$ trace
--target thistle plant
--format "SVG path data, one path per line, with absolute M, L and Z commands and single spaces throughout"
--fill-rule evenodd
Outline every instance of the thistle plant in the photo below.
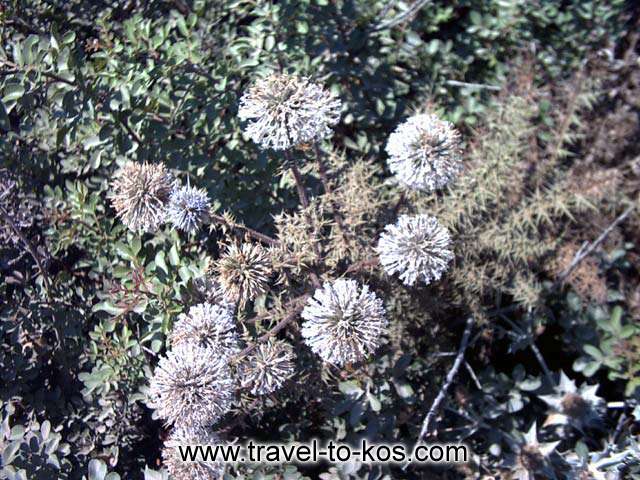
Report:
M 187 428 L 183 427 L 176 427 L 171 432 L 162 449 L 162 457 L 163 463 L 168 472 L 174 480 L 218 480 L 222 478 L 224 473 L 224 464 L 210 461 L 202 462 L 204 461 L 187 462 L 183 461 L 178 448 L 180 446 L 215 445 L 222 444 L 222 439 L 208 428 L 198 427 Z
M 295 373 L 294 355 L 292 347 L 283 341 L 275 340 L 270 340 L 265 343 L 260 344 L 239 364 L 239 376 L 242 386 L 255 395 L 264 395 L 272 393 L 281 388 Z
M 389 275 L 399 273 L 400 278 L 406 286 L 414 286 L 419 280 L 425 284 L 439 280 L 453 257 L 453 253 L 450 249 L 451 241 L 448 231 L 440 226 L 436 218 L 426 215 L 411 216 L 407 215 L 401 215 L 395 224 L 385 226 L 385 231 L 381 236 L 376 248 L 382 266 Z
M 439 119 L 436 115 L 428 113 L 414 115 L 399 126 L 389 137 L 386 149 L 389 156 L 388 163 L 391 172 L 396 175 L 399 182 L 409 188 L 428 192 L 439 189 L 452 182 L 461 169 L 460 133 L 450 123 Z
M 578 387 L 575 382 L 567 377 L 564 372 L 560 372 L 560 379 L 552 394 L 538 396 L 553 410 L 545 422 L 545 425 L 563 425 L 570 424 L 580 429 L 601 426 L 604 403 L 603 399 L 596 395 L 599 385 L 590 385 L 584 384 Z
M 166 214 L 169 220 L 175 227 L 188 233 L 197 232 L 206 218 L 209 210 L 209 200 L 208 195 L 204 189 L 200 189 L 187 185 L 174 189 L 169 200 Z
M 207 303 L 192 306 L 187 314 L 181 314 L 169 335 L 169 342 L 174 347 L 184 344 L 192 344 L 204 348 L 212 349 L 220 355 L 231 355 L 239 350 L 239 338 L 237 333 L 233 311 L 226 306 Z
M 128 162 L 115 174 L 112 184 L 111 201 L 117 215 L 128 228 L 133 231 L 154 232 L 166 220 L 166 211 L 171 194 L 175 186 L 175 181 L 162 162 L 157 164 Z
M 339 366 L 364 360 L 377 349 L 387 328 L 387 321 L 382 300 L 371 291 L 367 285 L 360 286 L 356 281 L 340 279 L 332 283 L 326 283 L 314 293 L 307 303 L 301 315 L 304 321 L 301 332 L 306 344 L 326 362 Z
M 244 242 L 245 243 L 232 243 L 228 245 L 224 253 L 214 266 L 213 269 L 224 293 L 225 298 L 230 301 L 237 301 L 240 305 L 244 305 L 249 301 L 268 291 L 270 277 L 272 273 L 271 264 L 268 253 L 260 244 Z
M 220 355 L 213 349 L 199 347 L 191 344 L 182 344 L 171 350 L 159 361 L 150 384 L 150 404 L 156 411 L 157 415 L 168 423 L 189 428 L 207 426 L 217 421 L 230 410 L 235 396 L 235 381 L 232 376 L 226 356 Z
M 340 119 L 341 102 L 337 97 L 320 85 L 307 78 L 284 74 L 272 74 L 266 78 L 256 81 L 241 98 L 238 113 L 240 119 L 247 122 L 245 132 L 254 142 L 264 149 L 285 150 L 295 146 L 320 140 L 330 135 L 332 128 Z

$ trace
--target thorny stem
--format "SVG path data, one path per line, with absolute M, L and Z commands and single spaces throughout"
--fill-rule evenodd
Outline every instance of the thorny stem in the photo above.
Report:
M 465 327 L 455 360 L 447 375 L 444 383 L 432 404 L 423 422 L 416 444 L 417 447 L 420 443 L 430 432 L 431 423 L 445 398 L 448 390 L 456 376 L 458 371 L 464 360 L 464 355 L 468 345 L 471 332 L 474 323 L 474 319 L 471 315 L 466 322 Z M 406 470 L 408 463 L 402 468 Z
M 305 191 L 303 179 L 295 160 L 291 155 L 289 151 L 285 150 L 285 157 L 290 167 L 294 177 L 299 198 L 302 205 L 305 210 L 305 217 L 307 224 L 310 233 L 315 237 L 315 228 L 314 230 L 312 219 L 308 210 L 309 205 L 309 201 Z M 320 288 L 321 284 L 318 276 L 314 271 L 310 271 L 311 280 L 315 288 Z M 323 258 L 318 245 L 314 240 L 313 247 L 314 253 L 317 259 Z
M 40 271 L 43 278 L 46 293 L 48 298 L 51 299 L 51 284 L 50 279 L 40 257 L 29 240 L 27 239 L 15 224 L 6 210 L 2 207 L 0 207 L 0 214 L 14 232 L 21 240 L 36 263 Z
M 411 20 L 418 12 L 421 8 L 425 6 L 430 0 L 416 0 L 408 9 L 402 12 L 391 19 L 387 21 L 382 21 L 377 24 L 370 29 L 368 33 L 373 33 L 388 29 L 407 21 Z
M 308 295 L 303 295 L 290 302 L 292 304 L 292 310 L 271 329 L 261 336 L 256 339 L 252 344 L 248 346 L 235 356 L 233 360 L 238 361 L 245 357 L 255 349 L 261 343 L 263 343 L 283 329 L 297 318 L 304 305 L 304 301 L 308 298 Z
M 224 216 L 212 213 L 209 214 L 210 218 L 215 222 L 221 225 L 226 226 L 232 230 L 239 230 L 244 232 L 253 238 L 257 240 L 273 246 L 276 246 L 280 244 L 278 240 L 259 232 L 244 225 L 235 223 L 230 223 Z
M 309 204 L 308 198 L 305 191 L 301 173 L 296 165 L 295 161 L 291 161 L 291 168 L 295 181 L 297 190 L 301 203 L 304 208 L 308 208 Z
M 314 149 L 318 166 L 321 182 L 326 193 L 329 197 L 329 199 L 333 212 L 334 219 L 347 246 L 351 243 L 341 215 L 332 194 L 332 189 L 328 177 L 326 167 L 319 148 L 317 144 L 314 144 Z

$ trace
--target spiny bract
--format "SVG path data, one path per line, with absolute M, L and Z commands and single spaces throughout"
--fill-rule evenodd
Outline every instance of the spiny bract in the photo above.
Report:
M 389 137 L 386 149 L 389 156 L 388 163 L 390 169 L 400 182 L 409 188 L 428 192 L 441 188 L 449 183 L 454 179 L 461 169 L 460 134 L 451 123 L 441 120 L 436 115 L 424 113 L 412 116 L 405 122 L 398 126 Z
M 307 321 L 302 325 L 301 333 L 306 344 L 325 361 L 337 366 L 362 360 L 375 351 L 380 344 L 382 334 L 386 332 L 387 323 L 383 302 L 365 285 L 361 287 L 353 280 L 340 279 L 332 283 L 325 283 L 322 288 L 317 289 L 303 310 L 302 317 Z
M 284 150 L 300 144 L 315 142 L 331 135 L 331 129 L 340 119 L 341 101 L 322 86 L 311 81 L 307 78 L 284 74 L 272 74 L 266 78 L 259 80 L 241 97 L 238 115 L 240 119 L 248 122 L 245 131 L 250 138 L 264 149 Z
M 395 224 L 387 225 L 379 240 L 376 249 L 382 266 L 389 275 L 398 274 L 405 285 L 412 286 L 420 281 L 426 284 L 439 280 L 447 268 L 454 255 L 450 249 L 451 241 L 448 231 L 438 223 L 437 219 L 428 215 L 401 215 Z

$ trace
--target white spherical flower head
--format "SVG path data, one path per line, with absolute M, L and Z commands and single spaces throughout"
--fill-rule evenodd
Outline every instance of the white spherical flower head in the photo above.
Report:
M 419 282 L 426 284 L 439 280 L 448 267 L 449 262 L 453 259 L 454 255 L 451 249 L 451 240 L 448 230 L 440 225 L 435 217 L 427 215 L 401 215 L 395 224 L 387 225 L 379 240 L 376 249 L 381 264 L 386 272 L 390 275 L 399 273 L 399 277 L 405 285 L 412 286 Z
M 190 343 L 205 348 L 212 349 L 221 355 L 231 355 L 239 351 L 239 339 L 232 310 L 225 306 L 207 303 L 203 303 L 191 307 L 187 315 L 181 314 L 168 337 L 173 348 L 181 344 Z
M 183 461 L 180 453 L 179 447 L 194 446 L 210 446 L 222 445 L 223 443 L 219 436 L 207 428 L 202 427 L 188 428 L 181 426 L 175 428 L 165 442 L 162 451 L 163 464 L 173 479 L 178 480 L 219 480 L 223 478 L 224 472 L 224 464 L 220 462 L 204 461 L 198 460 L 191 462 L 187 462 Z
M 295 355 L 291 346 L 283 341 L 277 340 L 272 340 L 258 345 L 239 365 L 239 375 L 242 387 L 247 388 L 255 395 L 264 395 L 272 393 L 281 388 L 289 378 L 291 378 L 295 372 L 295 365 L 294 363 Z
M 158 415 L 169 423 L 187 427 L 205 426 L 217 421 L 230 410 L 234 397 L 235 384 L 228 363 L 228 358 L 220 355 L 214 350 L 195 346 L 191 344 L 183 344 L 170 351 L 159 361 L 150 384 L 150 406 L 156 410 Z
M 382 300 L 369 290 L 367 285 L 360 287 L 356 281 L 341 279 L 331 283 L 326 283 L 314 293 L 313 297 L 309 299 L 302 313 L 302 318 L 306 320 L 301 330 L 305 343 L 326 362 L 338 366 L 363 360 L 375 351 L 380 344 L 382 334 L 386 332 L 387 322 Z
M 331 135 L 331 127 L 338 123 L 340 117 L 341 101 L 332 93 L 306 78 L 284 74 L 273 74 L 268 77 L 257 81 L 241 98 L 238 115 L 241 120 L 248 122 L 245 131 L 250 138 L 264 149 L 285 150 L 300 144 L 316 142 Z
M 187 185 L 174 189 L 171 195 L 167 209 L 167 218 L 172 222 L 175 227 L 188 233 L 197 232 L 207 216 L 209 209 L 209 198 L 207 193 L 204 189 L 200 189 Z
M 412 189 L 430 192 L 449 184 L 457 175 L 461 169 L 460 134 L 451 123 L 442 120 L 432 114 L 419 114 L 411 117 L 397 128 L 389 137 L 386 149 L 389 156 L 388 163 L 390 169 L 396 176 L 401 183 Z

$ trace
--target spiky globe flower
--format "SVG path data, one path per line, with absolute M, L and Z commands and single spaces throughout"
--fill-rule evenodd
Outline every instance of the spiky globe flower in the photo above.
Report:
M 245 305 L 247 301 L 253 300 L 268 290 L 270 277 L 272 272 L 271 264 L 268 251 L 258 244 L 246 243 L 233 243 L 228 245 L 226 250 L 214 267 L 225 296 L 230 301 L 237 301 L 241 305 Z
M 177 188 L 172 192 L 167 210 L 167 218 L 172 222 L 175 227 L 188 233 L 197 232 L 203 222 L 207 217 L 209 209 L 209 198 L 207 192 L 203 189 L 192 187 L 188 185 Z
M 586 427 L 596 427 L 600 426 L 602 419 L 602 414 L 605 407 L 605 401 L 600 397 L 596 395 L 599 385 L 592 385 L 584 384 L 579 387 L 577 387 L 575 382 L 566 376 L 564 372 L 560 372 L 560 378 L 559 383 L 554 389 L 553 394 L 547 395 L 539 395 L 540 398 L 551 407 L 552 411 L 545 422 L 545 425 L 561 425 L 570 424 L 580 429 Z
M 451 240 L 448 230 L 440 225 L 435 217 L 427 215 L 401 215 L 395 224 L 387 225 L 379 240 L 376 249 L 381 264 L 386 272 L 390 275 L 399 273 L 399 277 L 405 285 L 412 286 L 419 282 L 426 284 L 439 280 L 448 267 L 449 262 L 454 258 L 451 248 Z
M 326 362 L 338 366 L 363 360 L 375 351 L 381 343 L 381 335 L 386 332 L 387 322 L 382 301 L 364 284 L 361 288 L 355 280 L 340 279 L 332 283 L 325 283 L 322 288 L 317 289 L 307 303 L 302 313 L 302 318 L 306 320 L 302 326 L 301 333 L 307 345 Z
M 112 204 L 122 222 L 132 231 L 137 231 L 153 232 L 165 221 L 167 204 L 175 185 L 174 178 L 162 163 L 153 164 L 145 163 L 127 162 L 115 175 L 112 184 L 112 192 L 110 196 Z
M 231 355 L 239 351 L 239 339 L 232 311 L 227 307 L 215 304 L 203 303 L 190 307 L 188 314 L 180 315 L 169 336 L 169 341 L 173 347 L 188 343 L 205 348 L 210 348 L 222 355 Z
M 286 74 L 274 74 L 259 80 L 247 90 L 240 100 L 238 115 L 241 120 L 248 122 L 245 131 L 250 138 L 264 149 L 285 150 L 297 145 L 314 142 L 325 138 L 331 134 L 331 127 L 338 123 L 340 116 L 341 102 L 335 95 L 310 79 Z
M 224 472 L 224 464 L 219 462 L 205 461 L 201 459 L 196 459 L 196 461 L 183 461 L 180 453 L 179 446 L 183 447 L 200 445 L 205 446 L 214 446 L 224 444 L 219 436 L 207 428 L 201 427 L 188 428 L 180 426 L 173 429 L 170 435 L 164 444 L 162 451 L 163 464 L 173 480 L 218 480 L 223 478 Z
M 281 388 L 287 380 L 291 378 L 295 372 L 294 355 L 292 347 L 283 341 L 271 340 L 260 344 L 239 364 L 238 370 L 242 387 L 249 389 L 253 395 L 264 395 L 272 393 Z
M 169 423 L 187 427 L 206 426 L 220 419 L 231 408 L 234 397 L 235 384 L 228 363 L 228 358 L 220 355 L 214 350 L 187 344 L 182 344 L 168 352 L 166 356 L 160 359 L 150 383 L 150 406 L 155 409 L 158 415 Z
M 391 171 L 401 183 L 412 189 L 428 192 L 439 189 L 448 184 L 455 178 L 461 169 L 461 159 L 460 134 L 451 123 L 439 119 L 436 115 L 425 113 L 412 116 L 405 122 L 399 125 L 389 138 L 386 149 L 389 156 L 388 164 Z

